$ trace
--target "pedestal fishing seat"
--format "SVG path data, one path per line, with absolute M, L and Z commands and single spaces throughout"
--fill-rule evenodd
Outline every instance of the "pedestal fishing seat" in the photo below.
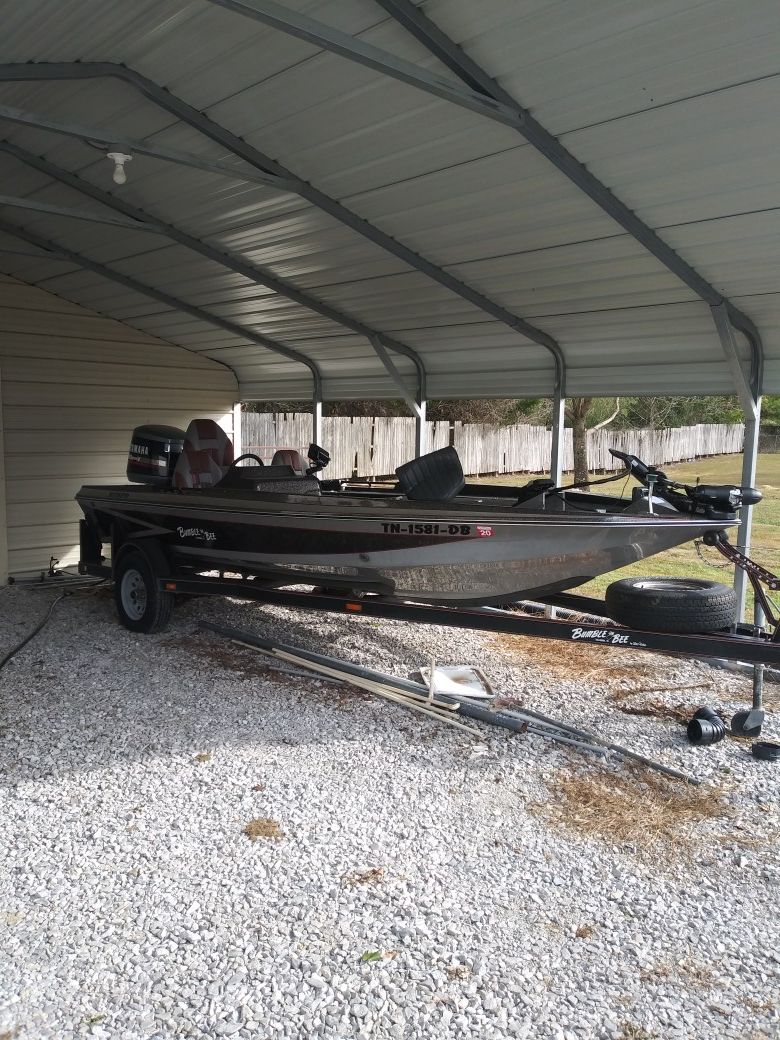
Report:
M 293 449 L 277 449 L 274 454 L 271 461 L 271 466 L 289 466 L 297 476 L 305 476 L 307 469 L 299 452 Z
M 177 461 L 173 475 L 173 486 L 178 489 L 213 487 L 221 481 L 228 471 L 234 459 L 233 445 L 227 435 L 216 422 L 210 419 L 195 419 L 190 422 L 186 432 L 182 452 Z
M 462 491 L 465 485 L 465 478 L 460 460 L 455 447 L 449 446 L 418 457 L 396 468 L 395 472 L 398 479 L 398 488 L 411 500 L 423 500 L 446 501 L 455 497 Z

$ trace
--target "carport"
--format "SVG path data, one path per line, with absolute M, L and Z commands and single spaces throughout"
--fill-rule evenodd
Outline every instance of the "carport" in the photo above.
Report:
M 728 2 L 574 4 L 387 0 L 278 4 L 262 0 L 151 0 L 128 7 L 112 0 L 64 5 L 39 0 L 22 6 L 6 4 L 0 68 L 0 206 L 0 384 L 2 388 L 0 572 L 16 574 L 75 559 L 74 491 L 84 481 L 121 479 L 128 431 L 139 421 L 180 422 L 194 414 L 213 414 L 230 429 L 236 400 L 313 398 L 315 440 L 323 400 L 402 395 L 417 418 L 420 451 L 427 398 L 548 395 L 560 432 L 565 395 L 738 393 L 747 419 L 744 483 L 753 479 L 761 393 L 780 391 L 776 246 L 780 195 L 776 176 L 780 14 L 768 0 L 754 0 L 738 9 Z M 559 474 L 558 437 L 550 469 Z

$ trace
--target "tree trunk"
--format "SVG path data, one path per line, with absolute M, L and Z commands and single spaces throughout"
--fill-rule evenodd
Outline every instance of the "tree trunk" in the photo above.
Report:
M 574 470 L 574 482 L 579 484 L 588 481 L 588 463 L 586 417 L 593 399 L 589 398 L 570 398 L 568 404 L 568 411 L 572 427 Z

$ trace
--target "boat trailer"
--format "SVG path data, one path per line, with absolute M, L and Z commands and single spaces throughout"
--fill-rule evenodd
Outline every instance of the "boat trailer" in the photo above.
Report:
M 154 567 L 157 588 L 162 594 L 226 596 L 294 608 L 468 629 L 498 634 L 523 636 L 684 656 L 711 663 L 736 662 L 753 667 L 752 708 L 736 713 L 731 730 L 741 735 L 757 736 L 763 723 L 763 679 L 766 666 L 780 671 L 780 621 L 764 589 L 780 590 L 780 579 L 735 549 L 721 533 L 704 539 L 734 565 L 745 571 L 754 589 L 758 621 L 765 617 L 769 625 L 736 623 L 728 629 L 703 633 L 681 633 L 625 626 L 611 621 L 606 601 L 573 593 L 561 593 L 531 602 L 519 600 L 498 608 L 431 605 L 390 599 L 379 590 L 354 593 L 347 577 L 299 572 L 272 572 L 230 576 L 224 572 L 215 577 L 187 570 L 165 573 L 167 567 Z M 80 573 L 111 580 L 114 576 L 112 564 L 101 556 L 101 548 L 82 519 Z M 288 587 L 294 582 L 310 587 L 306 590 Z M 327 590 L 314 584 L 325 579 Z M 556 616 L 557 609 L 568 616 Z
M 577 617 L 565 619 L 521 613 L 524 602 L 519 601 L 507 609 L 488 607 L 450 607 L 390 601 L 377 594 L 366 594 L 358 598 L 319 590 L 300 591 L 267 587 L 260 579 L 198 576 L 158 579 L 161 591 L 179 594 L 225 596 L 258 601 L 287 607 L 477 630 L 500 634 L 519 635 L 683 655 L 698 658 L 714 658 L 780 667 L 780 644 L 773 635 L 754 626 L 741 624 L 728 631 L 700 634 L 671 633 L 626 628 L 597 616 L 606 617 L 606 606 L 603 600 L 571 594 L 563 594 L 535 601 L 545 606 L 585 615 L 589 620 L 581 620 Z

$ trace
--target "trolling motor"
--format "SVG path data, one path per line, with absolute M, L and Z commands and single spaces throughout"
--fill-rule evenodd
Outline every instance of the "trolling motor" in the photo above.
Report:
M 757 505 L 762 499 L 761 492 L 757 488 L 706 484 L 688 485 L 671 480 L 664 471 L 648 465 L 634 455 L 610 449 L 610 454 L 622 461 L 635 479 L 646 487 L 654 480 L 655 492 L 682 512 L 693 514 L 699 512 L 712 519 L 723 519 L 733 516 L 741 507 Z

